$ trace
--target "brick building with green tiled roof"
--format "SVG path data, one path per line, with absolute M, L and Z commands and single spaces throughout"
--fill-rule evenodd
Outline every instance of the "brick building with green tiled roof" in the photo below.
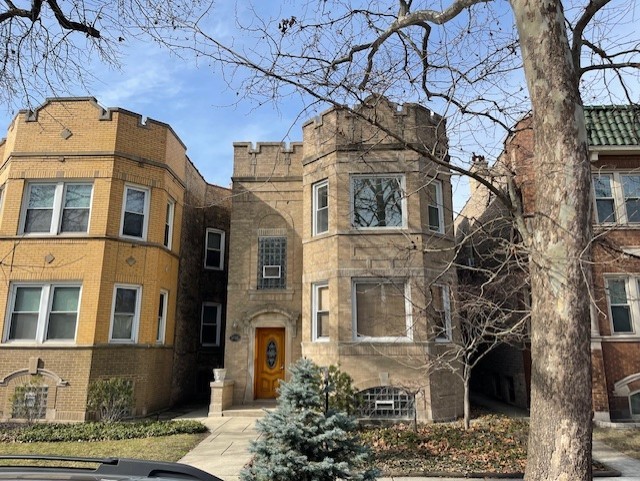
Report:
M 640 145 L 640 107 L 636 106 L 613 106 L 587 106 L 584 108 L 586 124 L 590 146 L 636 146 Z
M 593 226 L 594 232 L 592 274 L 592 285 L 585 295 L 593 299 L 590 318 L 581 321 L 591 323 L 591 341 L 594 420 L 603 421 L 640 421 L 640 106 L 588 106 L 584 109 L 593 179 L 590 197 L 593 203 Z M 520 406 L 527 407 L 531 372 L 529 354 L 505 346 L 489 354 L 474 373 L 475 385 L 484 392 Z M 534 176 L 546 174 L 536 169 L 538 163 L 533 161 L 534 139 L 529 116 L 518 124 L 514 134 L 505 141 L 505 148 L 492 170 L 499 177 L 505 166 L 517 173 L 516 182 L 522 193 L 525 212 L 534 215 L 536 195 L 529 180 Z M 455 223 L 470 231 L 474 222 L 486 225 L 496 217 L 496 207 L 489 203 L 481 187 L 475 186 L 470 199 Z M 474 249 L 478 241 L 472 239 Z

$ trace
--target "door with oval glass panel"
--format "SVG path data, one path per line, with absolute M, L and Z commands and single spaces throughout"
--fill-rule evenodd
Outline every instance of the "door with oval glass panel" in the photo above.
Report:
M 256 399 L 274 399 L 277 394 L 277 390 L 280 380 L 284 379 L 285 347 L 284 349 L 285 332 L 285 328 L 256 328 L 255 351 L 255 378 L 254 395 Z

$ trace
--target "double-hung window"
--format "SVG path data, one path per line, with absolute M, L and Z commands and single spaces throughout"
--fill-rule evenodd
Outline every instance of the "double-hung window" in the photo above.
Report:
M 86 233 L 88 229 L 93 185 L 89 183 L 62 182 L 54 183 L 39 183 L 34 182 L 28 184 L 26 194 L 22 226 L 22 232 L 26 234 Z
M 114 289 L 112 319 L 110 333 L 110 342 L 117 343 L 125 343 L 136 342 L 137 338 L 140 313 L 141 291 L 141 287 L 132 285 L 116 285 Z
M 440 233 L 444 233 L 443 193 L 442 195 L 442 183 L 438 180 L 432 180 L 426 185 L 428 208 L 428 216 L 429 230 L 435 232 Z
M 398 174 L 386 174 L 384 175 L 355 175 L 351 177 L 352 224 L 354 228 L 400 228 L 406 226 L 406 201 L 404 191 L 405 176 Z
M 621 277 L 606 279 L 606 288 L 609 305 L 612 334 L 630 334 L 635 333 L 634 324 L 640 317 L 640 300 L 638 296 L 640 292 L 639 278 Z
M 225 232 L 215 229 L 210 228 L 206 229 L 205 250 L 205 268 L 209 269 L 222 270 L 224 267 L 224 258 L 225 236 Z
M 124 194 L 122 216 L 120 236 L 146 240 L 147 232 L 150 193 L 148 189 L 140 187 L 136 187 L 127 185 L 124 190 Z
M 161 290 L 159 296 L 159 300 L 157 322 L 156 343 L 163 344 L 165 341 L 166 324 L 168 308 L 168 292 L 164 290 Z
M 640 175 L 630 175 L 620 174 L 624 199 L 625 211 L 627 222 L 632 223 L 640 223 Z
M 258 270 L 257 289 L 286 289 L 286 271 L 287 237 L 266 236 L 258 238 Z
M 447 342 L 451 340 L 452 336 L 450 298 L 450 291 L 448 286 L 442 285 L 432 285 L 430 289 L 431 293 L 431 304 L 434 322 L 435 336 L 435 340 L 438 342 Z
M 209 302 L 202 303 L 201 322 L 201 334 L 200 339 L 203 346 L 220 346 L 221 314 L 221 304 Z
M 318 235 L 327 232 L 329 226 L 328 193 L 328 181 L 324 180 L 313 185 L 313 217 L 312 221 L 313 235 Z
M 165 222 L 164 232 L 163 245 L 169 249 L 171 249 L 172 245 L 173 229 L 174 215 L 175 207 L 175 203 L 172 199 L 168 199 L 166 207 Z
M 327 282 L 321 282 L 312 284 L 312 309 L 313 313 L 312 326 L 312 340 L 316 341 L 329 339 L 329 288 Z
M 403 280 L 377 279 L 359 279 L 353 281 L 352 295 L 353 303 L 353 316 L 354 340 L 364 339 L 382 341 L 411 340 L 413 336 L 411 314 L 410 296 L 408 283 Z
M 638 392 L 631 393 L 629 397 L 630 407 L 630 412 L 632 417 L 636 418 L 640 418 L 640 391 L 636 391 Z
M 8 327 L 5 333 L 5 341 L 31 341 L 35 342 L 56 341 L 71 341 L 75 339 L 80 299 L 81 286 L 68 284 L 16 284 L 11 286 L 8 318 Z
M 599 173 L 592 176 L 593 190 L 596 212 L 596 222 L 600 224 L 631 224 L 640 223 L 640 174 L 619 172 Z

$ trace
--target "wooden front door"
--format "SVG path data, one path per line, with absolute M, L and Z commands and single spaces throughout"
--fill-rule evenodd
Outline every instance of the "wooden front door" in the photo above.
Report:
M 279 384 L 280 380 L 284 378 L 285 346 L 284 348 L 285 336 L 285 328 L 256 328 L 255 353 L 255 385 L 254 394 L 256 399 L 272 399 L 276 397 L 276 390 Z

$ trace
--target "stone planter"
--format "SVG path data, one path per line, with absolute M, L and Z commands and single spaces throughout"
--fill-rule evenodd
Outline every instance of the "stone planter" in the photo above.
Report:
M 226 374 L 226 369 L 218 368 L 217 369 L 213 369 L 214 378 L 214 382 L 221 382 L 225 380 Z

